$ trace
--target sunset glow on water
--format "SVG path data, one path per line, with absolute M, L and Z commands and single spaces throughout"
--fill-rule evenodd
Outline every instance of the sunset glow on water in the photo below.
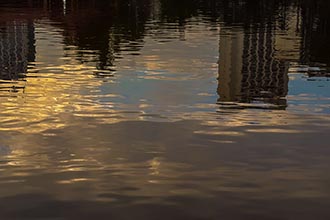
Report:
M 330 29 L 329 2 L 320 0 L 282 1 L 247 0 L 239 1 L 211 0 L 107 0 L 45 0 L 0 1 L 0 219 L 158 219 L 284 219 L 329 219 L 330 192 L 329 188 L 330 150 L 327 140 L 330 129 Z

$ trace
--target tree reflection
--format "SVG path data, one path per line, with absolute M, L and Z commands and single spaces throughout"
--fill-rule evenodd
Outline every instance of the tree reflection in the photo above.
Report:
M 163 23 L 172 23 L 177 24 L 177 28 L 182 31 L 186 28 L 186 22 L 193 17 L 199 17 L 207 22 L 220 23 L 225 34 L 235 36 L 236 27 L 240 27 L 239 32 L 244 32 L 241 56 L 232 65 L 241 66 L 242 81 L 247 82 L 247 72 L 253 74 L 249 79 L 254 78 L 255 83 L 249 82 L 247 86 L 242 84 L 242 90 L 235 95 L 241 96 L 241 101 L 246 101 L 263 96 L 261 93 L 277 97 L 285 97 L 287 89 L 286 68 L 288 61 L 295 61 L 306 64 L 320 62 L 329 65 L 330 61 L 327 53 L 330 48 L 328 40 L 329 36 L 329 3 L 324 0 L 313 1 L 307 0 L 300 1 L 256 0 L 234 0 L 230 1 L 218 0 L 185 0 L 181 1 L 167 0 L 128 0 L 124 1 L 72 0 L 21 0 L 16 2 L 8 1 L 2 1 L 2 9 L 8 7 L 30 9 L 25 11 L 25 15 L 29 16 L 30 22 L 39 17 L 51 19 L 52 24 L 63 29 L 64 44 L 77 46 L 79 53 L 78 59 L 82 62 L 89 62 L 91 53 L 96 55 L 93 61 L 97 61 L 97 69 L 111 71 L 116 70 L 115 59 L 126 54 L 138 55 L 149 27 L 148 23 L 157 22 L 160 27 Z M 16 54 L 27 58 L 18 62 L 3 52 L 0 54 L 1 60 L 1 79 L 14 79 L 18 77 L 18 73 L 27 73 L 26 63 L 33 61 L 34 54 L 33 22 L 28 23 L 24 21 L 27 27 L 26 33 L 27 43 L 24 56 L 18 47 L 14 47 Z M 278 35 L 291 32 L 301 37 L 299 58 L 282 58 L 286 55 L 281 52 L 289 49 L 278 48 Z M 14 27 L 13 22 L 18 19 L 18 14 L 1 14 L 2 28 L 0 40 L 3 46 L 7 40 L 16 38 L 5 34 L 9 28 Z M 227 39 L 220 32 L 220 42 Z M 282 73 L 271 76 L 273 71 L 278 71 Z M 220 79 L 225 74 L 234 74 L 236 73 L 220 73 Z M 282 82 L 273 83 L 275 78 Z M 231 42 L 237 46 L 240 42 Z M 289 26 L 295 22 L 295 27 Z M 220 47 L 220 53 L 225 53 Z M 220 62 L 225 61 L 220 56 Z M 223 95 L 220 99 L 227 99 Z M 289 46 L 296 43 L 292 41 Z M 237 98 L 229 98 L 233 101 Z
M 301 55 L 301 62 L 306 63 L 310 63 L 321 62 L 325 64 L 330 65 L 329 51 L 330 51 L 330 44 L 329 40 L 330 36 L 330 16 L 329 12 L 330 8 L 330 4 L 329 1 L 320 0 L 316 1 L 304 0 L 301 5 L 302 25 L 301 30 L 302 42 L 302 46 L 301 50 L 303 51 Z

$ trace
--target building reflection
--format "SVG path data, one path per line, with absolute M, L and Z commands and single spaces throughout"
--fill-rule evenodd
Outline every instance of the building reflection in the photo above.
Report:
M 35 40 L 34 35 L 34 27 L 33 22 L 29 21 L 8 21 L 0 25 L 1 30 L 0 33 L 0 79 L 7 80 L 18 79 L 23 76 L 27 72 L 28 64 L 29 62 L 33 62 L 35 58 L 35 48 L 34 44 Z
M 219 102 L 226 102 L 251 103 L 260 101 L 272 104 L 276 107 L 285 108 L 286 104 L 285 98 L 288 93 L 288 64 L 284 61 L 276 58 L 275 54 L 275 35 L 270 27 L 248 27 L 250 28 L 222 29 L 220 36 L 220 42 L 219 79 L 218 93 L 220 97 Z
M 1 35 L 1 40 L 8 50 L 13 49 L 18 53 L 25 48 L 30 48 L 29 57 L 32 58 L 35 51 L 33 49 L 34 44 L 33 33 L 33 22 L 34 18 L 42 18 L 42 20 L 49 20 L 52 25 L 63 30 L 64 43 L 69 46 L 75 46 L 80 51 L 76 58 L 82 63 L 97 61 L 96 67 L 100 70 L 104 70 L 99 76 L 113 76 L 110 72 L 115 69 L 115 58 L 121 56 L 120 53 L 137 54 L 143 45 L 143 39 L 145 31 L 145 24 L 151 15 L 151 9 L 155 11 L 159 10 L 159 3 L 155 2 L 152 5 L 149 0 L 109 1 L 81 0 L 82 1 L 72 0 L 38 0 L 24 1 L 17 3 L 13 3 L 13 7 L 26 8 L 25 14 L 29 17 L 31 22 L 27 25 L 12 23 L 5 25 L 8 29 L 13 29 L 15 32 L 11 30 L 6 31 L 7 35 Z M 3 63 L 10 63 L 12 69 L 14 67 L 18 70 L 9 72 L 1 78 L 16 78 L 17 72 L 26 73 L 26 67 L 28 62 L 33 61 L 33 58 L 25 61 L 16 61 L 20 64 L 15 64 L 12 57 L 5 58 L 3 54 L 0 56 L 11 61 L 2 62 L 3 69 L 10 68 Z M 6 43 L 7 39 L 18 42 L 22 42 L 22 46 L 12 46 Z M 12 16 L 4 16 L 12 21 L 17 19 L 17 14 Z M 91 54 L 96 56 L 91 58 Z
M 7 22 L 1 22 L 0 41 L 0 57 L 1 79 L 17 79 L 27 71 L 28 63 L 35 60 L 34 18 L 39 16 L 49 19 L 52 25 L 61 28 L 65 45 L 77 47 L 78 54 L 74 57 L 82 63 L 96 62 L 96 68 L 101 72 L 97 76 L 112 76 L 111 72 L 116 69 L 115 64 L 116 59 L 128 54 L 138 55 L 144 43 L 148 20 L 155 19 L 160 22 L 177 22 L 179 29 L 185 28 L 187 19 L 195 16 L 206 15 L 211 18 L 209 22 L 221 22 L 220 40 L 219 79 L 218 93 L 220 102 L 235 102 L 248 103 L 261 102 L 268 103 L 277 108 L 285 108 L 288 89 L 288 63 L 292 61 L 306 64 L 320 62 L 330 65 L 328 53 L 329 49 L 329 17 L 328 13 L 329 3 L 322 1 L 311 1 L 305 0 L 300 3 L 293 1 L 255 1 L 251 0 L 239 1 L 204 1 L 143 0 L 111 1 L 83 0 L 25 0 L 28 4 L 23 7 L 31 7 L 31 18 L 18 21 L 9 17 Z
M 288 76 L 289 62 L 299 58 L 299 51 L 293 49 L 300 43 L 300 38 L 296 36 L 296 26 L 290 26 L 289 24 L 299 19 L 295 10 L 291 10 L 287 4 L 279 5 L 275 2 L 265 2 L 261 1 L 257 4 L 258 10 L 251 10 L 252 1 L 247 1 L 245 5 L 237 4 L 236 7 L 232 6 L 233 16 L 225 18 L 220 31 L 219 56 L 219 69 L 218 86 L 219 104 L 224 107 L 243 108 L 260 108 L 285 109 L 287 105 L 286 97 L 288 94 Z M 279 14 L 283 16 L 282 12 L 285 10 L 290 18 L 280 19 L 280 15 L 276 16 L 266 9 L 276 7 L 281 8 Z
M 218 82 L 219 80 L 218 89 L 218 93 L 220 97 L 220 101 L 239 101 L 239 97 L 241 93 L 242 85 L 242 81 L 243 77 L 242 72 L 244 40 L 244 31 L 242 28 L 238 28 L 228 29 L 222 28 L 220 32 L 219 59 L 219 75 Z
M 328 56 L 329 46 L 330 17 L 328 12 L 330 5 L 328 1 L 313 1 L 305 0 L 298 3 L 294 1 L 257 1 L 247 0 L 245 1 L 231 1 L 224 4 L 224 9 L 230 13 L 225 13 L 220 33 L 219 54 L 219 69 L 218 88 L 219 102 L 223 107 L 244 108 L 259 108 L 261 105 L 254 105 L 261 102 L 267 104 L 261 106 L 268 108 L 285 109 L 287 104 L 286 96 L 288 95 L 288 70 L 291 63 L 299 63 L 304 68 L 297 68 L 309 77 L 328 77 L 330 61 Z

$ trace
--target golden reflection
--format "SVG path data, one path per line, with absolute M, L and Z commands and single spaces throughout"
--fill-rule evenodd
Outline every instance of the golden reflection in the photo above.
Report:
M 201 131 L 197 131 L 193 132 L 196 134 L 200 134 L 215 135 L 233 136 L 241 136 L 245 134 L 241 132 L 231 131 L 224 131 L 208 130 L 202 130 Z
M 249 129 L 245 131 L 250 132 L 252 132 L 257 133 L 255 132 L 264 133 L 285 133 L 292 134 L 305 133 L 309 131 L 305 130 L 303 131 L 299 130 L 285 129 L 283 129 L 275 128 L 271 129 L 264 128 L 262 129 Z
M 158 175 L 160 174 L 160 170 L 161 162 L 159 158 L 154 158 L 148 163 L 150 164 L 150 168 L 149 168 L 151 171 L 150 175 Z
M 64 180 L 57 181 L 58 184 L 72 184 L 82 182 L 86 182 L 95 181 L 94 179 L 84 178 L 72 178 L 74 179 Z
M 44 21 L 35 22 L 36 54 L 36 61 L 32 70 L 28 74 L 24 87 L 24 92 L 15 97 L 1 98 L 0 107 L 7 109 L 8 113 L 4 118 L 0 118 L 2 125 L 0 130 L 18 130 L 25 133 L 37 133 L 49 129 L 53 129 L 63 127 L 72 123 L 72 117 L 71 113 L 78 112 L 92 112 L 99 107 L 96 101 L 86 99 L 82 94 L 89 88 L 97 88 L 102 83 L 98 80 L 94 80 L 92 71 L 96 69 L 96 64 L 92 62 L 82 64 L 76 59 L 78 52 L 72 48 L 64 51 L 63 38 L 61 34 L 62 31 L 48 24 Z M 16 122 L 14 124 L 7 123 L 10 121 Z M 87 105 L 81 105 L 82 100 Z

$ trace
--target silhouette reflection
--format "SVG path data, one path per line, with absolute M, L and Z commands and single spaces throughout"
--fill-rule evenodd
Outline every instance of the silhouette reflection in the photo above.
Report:
M 316 1 L 304 0 L 301 6 L 301 18 L 302 22 L 301 29 L 302 40 L 301 49 L 301 63 L 306 64 L 315 64 L 322 63 L 330 67 L 330 57 L 329 59 L 330 44 L 329 40 L 330 36 L 330 16 L 329 12 L 330 8 L 330 4 L 329 1 L 319 0 L 321 1 Z
M 90 50 L 95 51 L 98 55 L 98 61 L 97 68 L 101 70 L 113 70 L 115 57 L 119 55 L 121 51 L 129 51 L 132 53 L 137 52 L 142 45 L 143 41 L 142 40 L 144 32 L 144 24 L 149 15 L 149 8 L 145 5 L 148 1 L 90 1 L 80 1 L 70 0 L 66 2 L 66 12 L 63 25 L 65 30 L 64 35 L 66 44 L 78 46 L 78 48 L 82 50 L 81 57 L 82 63 L 84 60 L 84 54 L 83 50 Z M 125 48 L 120 47 L 125 43 Z
M 26 9 L 23 14 L 28 17 L 17 21 L 19 15 L 2 13 L 0 39 L 1 79 L 17 79 L 23 77 L 27 71 L 28 63 L 35 62 L 35 54 L 34 23 L 36 19 L 50 19 L 51 25 L 61 28 L 65 46 L 75 46 L 77 53 L 75 58 L 82 63 L 96 63 L 96 70 L 94 74 L 98 77 L 112 77 L 116 69 L 116 61 L 127 55 L 140 55 L 140 51 L 144 44 L 145 37 L 151 28 L 161 28 L 162 23 L 173 23 L 179 32 L 184 32 L 188 20 L 193 17 L 200 17 L 215 26 L 220 23 L 221 27 L 219 49 L 219 84 L 218 88 L 219 102 L 230 102 L 251 103 L 258 102 L 269 103 L 272 107 L 285 109 L 287 105 L 286 98 L 288 91 L 288 69 L 291 61 L 306 65 L 329 65 L 330 61 L 327 55 L 330 48 L 329 41 L 329 17 L 328 13 L 329 3 L 323 0 L 315 1 L 304 0 L 300 1 L 271 1 L 259 0 L 229 1 L 203 0 L 199 1 L 149 0 L 106 1 L 88 0 L 20 0 L 16 2 L 8 1 L 2 2 L 3 8 L 13 6 Z M 315 73 L 309 73 L 308 76 L 328 76 L 328 69 Z M 169 34 L 165 31 L 160 33 L 164 35 Z

